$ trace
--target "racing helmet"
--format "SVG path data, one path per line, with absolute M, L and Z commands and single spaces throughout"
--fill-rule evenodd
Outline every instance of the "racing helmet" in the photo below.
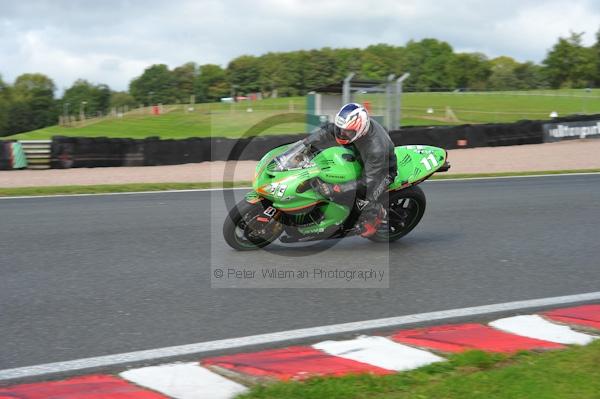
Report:
M 335 117 L 335 137 L 338 144 L 345 145 L 353 142 L 367 133 L 370 126 L 370 119 L 367 110 L 359 104 L 355 103 L 348 103 L 342 107 Z

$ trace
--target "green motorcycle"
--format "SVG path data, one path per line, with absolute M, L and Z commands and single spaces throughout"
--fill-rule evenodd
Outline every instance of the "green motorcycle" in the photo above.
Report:
M 359 234 L 357 223 L 359 211 L 352 198 L 352 203 L 331 202 L 313 189 L 312 183 L 316 177 L 328 183 L 343 183 L 360 178 L 362 171 L 361 162 L 352 149 L 339 146 L 316 152 L 299 142 L 275 148 L 264 155 L 257 165 L 252 190 L 230 211 L 223 226 L 224 239 L 232 248 L 242 251 L 263 248 L 279 238 L 283 243 L 311 241 L 345 237 Z M 389 204 L 386 217 L 370 240 L 378 242 L 392 242 L 408 234 L 420 221 L 425 211 L 426 201 L 424 193 L 417 185 L 436 173 L 448 170 L 447 153 L 444 149 L 422 145 L 410 145 L 395 147 L 398 165 L 398 173 L 395 179 L 389 186 Z

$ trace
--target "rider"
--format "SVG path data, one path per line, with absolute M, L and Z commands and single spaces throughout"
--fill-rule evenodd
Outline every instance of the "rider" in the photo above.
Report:
M 327 123 L 303 140 L 305 144 L 321 149 L 336 145 L 353 146 L 360 157 L 364 166 L 361 179 L 341 184 L 329 184 L 320 179 L 316 180 L 315 189 L 323 196 L 333 201 L 350 193 L 356 196 L 355 204 L 361 212 L 358 222 L 362 237 L 368 237 L 374 234 L 385 215 L 385 209 L 382 203 L 385 199 L 387 187 L 394 179 L 397 173 L 397 163 L 394 151 L 394 145 L 386 129 L 375 120 L 370 118 L 366 109 L 359 104 L 350 103 L 343 106 L 337 114 L 334 123 Z

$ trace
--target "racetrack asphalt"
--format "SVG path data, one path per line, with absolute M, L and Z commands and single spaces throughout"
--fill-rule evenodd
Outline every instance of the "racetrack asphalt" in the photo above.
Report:
M 260 262 L 263 258 L 280 259 L 288 264 L 313 261 L 298 255 L 303 249 L 238 254 L 229 250 L 221 237 L 220 222 L 226 217 L 220 191 L 0 200 L 0 369 L 300 328 L 495 303 L 598 291 L 600 284 L 600 247 L 598 243 L 598 223 L 600 219 L 600 174 L 522 178 L 427 182 L 421 185 L 428 198 L 428 209 L 419 226 L 412 233 L 389 247 L 390 270 L 389 289 L 211 289 L 211 265 L 221 265 L 236 257 L 248 262 Z M 323 263 L 386 257 L 387 248 L 359 238 L 349 238 L 320 254 Z

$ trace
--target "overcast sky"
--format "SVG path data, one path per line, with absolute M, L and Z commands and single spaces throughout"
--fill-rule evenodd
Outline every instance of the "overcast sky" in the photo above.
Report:
M 539 63 L 559 36 L 567 36 L 570 30 L 585 33 L 585 45 L 593 44 L 595 33 L 600 27 L 600 0 L 513 0 L 491 1 L 393 0 L 360 1 L 344 0 L 221 0 L 0 0 L 0 73 L 4 80 L 12 83 L 17 76 L 26 72 L 39 72 L 49 75 L 60 89 L 68 87 L 79 77 L 97 83 L 105 83 L 118 90 L 126 89 L 130 80 L 142 73 L 144 68 L 154 63 L 164 63 L 173 68 L 188 61 L 226 65 L 229 60 L 243 54 L 259 55 L 271 51 L 284 51 L 325 47 L 363 47 L 381 42 L 395 45 L 403 45 L 410 39 L 435 38 L 449 42 L 456 51 L 480 51 L 490 56 L 507 55 L 520 61 L 531 60 Z

